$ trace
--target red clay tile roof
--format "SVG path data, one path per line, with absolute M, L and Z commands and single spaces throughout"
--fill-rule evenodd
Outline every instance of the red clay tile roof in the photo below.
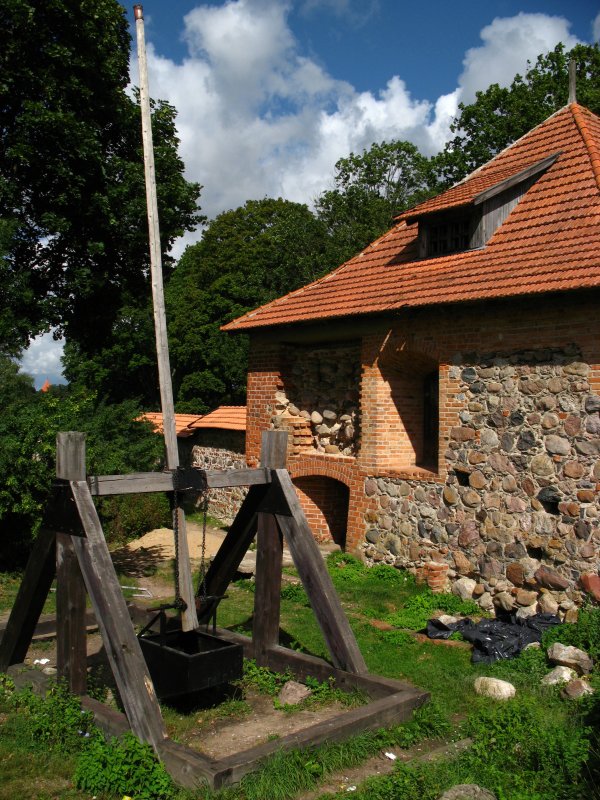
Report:
M 192 435 L 194 424 L 201 418 L 197 415 L 191 414 L 175 414 L 175 425 L 177 437 L 184 438 Z M 140 419 L 153 423 L 156 433 L 163 433 L 163 416 L 161 412 L 147 412 L 141 415 Z
M 280 298 L 223 326 L 224 331 L 244 331 L 261 327 L 391 311 L 411 307 L 588 288 L 600 287 L 600 119 L 578 104 L 572 104 L 561 109 L 457 185 L 403 214 L 394 227 L 356 256 L 321 279 Z M 526 193 L 483 248 L 427 259 L 417 259 L 417 222 L 411 222 L 416 216 L 472 203 L 479 193 L 558 152 L 559 156 Z
M 245 406 L 221 406 L 203 416 L 191 414 L 175 414 L 176 437 L 183 438 L 191 436 L 198 429 L 213 428 L 246 431 L 246 417 L 247 411 Z M 140 418 L 153 424 L 157 433 L 163 433 L 163 416 L 161 412 L 145 412 Z
M 193 425 L 193 429 L 204 428 L 217 428 L 221 429 L 245 431 L 246 427 L 247 410 L 245 406 L 221 406 L 200 418 Z

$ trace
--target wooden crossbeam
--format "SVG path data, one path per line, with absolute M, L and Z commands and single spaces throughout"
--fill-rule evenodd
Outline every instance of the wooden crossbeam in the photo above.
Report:
M 173 471 L 163 472 L 132 473 L 124 475 L 109 475 L 89 476 L 88 481 L 92 496 L 102 496 L 157 492 L 162 491 L 171 493 L 174 489 Z M 214 470 L 206 471 L 197 470 L 198 473 L 204 472 L 207 488 L 221 488 L 267 484 L 270 480 L 269 471 L 265 469 L 240 469 L 225 471 Z M 177 487 L 182 491 L 186 487 Z M 194 490 L 194 486 L 190 486 L 190 490 Z

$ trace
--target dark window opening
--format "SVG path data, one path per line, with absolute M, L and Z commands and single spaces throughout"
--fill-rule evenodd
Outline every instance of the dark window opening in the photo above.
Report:
M 437 469 L 438 459 L 439 419 L 439 373 L 437 370 L 424 376 L 423 383 L 423 465 Z
M 468 249 L 470 244 L 470 228 L 468 219 L 459 219 L 455 220 L 442 222 L 428 227 L 428 241 L 427 254 L 433 257 L 462 251 Z

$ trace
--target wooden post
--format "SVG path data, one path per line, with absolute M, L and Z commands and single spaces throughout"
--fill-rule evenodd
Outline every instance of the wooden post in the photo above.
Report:
M 576 63 L 575 59 L 571 58 L 568 67 L 569 85 L 568 104 L 572 104 L 577 102 L 576 89 Z
M 354 634 L 349 624 L 322 557 L 317 546 L 297 496 L 290 477 L 286 470 L 274 470 L 272 474 L 274 483 L 278 482 L 289 507 L 290 516 L 277 514 L 277 522 L 284 535 L 292 556 L 331 655 L 334 665 L 340 669 L 355 673 L 362 674 L 368 671 Z
M 0 672 L 5 672 L 9 665 L 23 662 L 27 653 L 36 626 L 55 574 L 55 531 L 43 527 L 38 534 L 31 553 L 0 644 Z
M 274 515 L 270 513 L 260 512 L 258 516 L 254 607 L 253 630 L 254 657 L 259 665 L 267 665 L 267 650 L 279 644 L 280 602 L 283 541 Z M 281 431 L 264 431 L 262 435 L 261 450 L 261 467 L 273 469 L 286 467 L 288 433 Z
M 75 550 L 84 578 L 114 677 L 133 733 L 143 741 L 148 742 L 158 752 L 159 745 L 166 739 L 166 731 L 152 682 L 139 645 L 115 571 L 88 485 L 85 481 L 70 481 L 71 487 L 86 537 L 72 537 Z
M 163 425 L 168 469 L 176 469 L 179 465 L 179 459 L 175 423 L 164 297 L 161 248 L 150 106 L 144 26 L 143 9 L 141 5 L 134 5 L 139 68 L 140 100 L 147 208 L 149 232 L 151 276 L 156 344 Z M 188 631 L 198 627 L 195 603 L 195 596 L 189 558 L 185 516 L 182 508 L 177 503 L 173 510 L 173 522 L 177 537 L 177 550 L 179 558 L 179 593 L 186 606 L 181 616 L 183 630 Z
M 87 660 L 85 615 L 86 609 L 86 595 L 85 586 L 74 549 L 71 535 L 57 531 L 56 538 L 56 565 L 57 585 L 56 598 L 57 612 L 57 672 L 59 677 L 66 680 L 72 693 L 82 695 L 86 693 Z M 57 434 L 56 467 L 56 477 L 67 480 L 86 480 L 85 454 L 85 434 L 78 432 L 61 432 Z

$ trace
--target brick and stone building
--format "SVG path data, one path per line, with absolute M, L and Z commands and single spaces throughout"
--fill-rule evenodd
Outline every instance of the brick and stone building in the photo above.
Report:
M 258 461 L 261 431 L 273 427 L 290 431 L 289 469 L 317 537 L 331 538 L 368 559 L 410 568 L 439 588 L 460 580 L 483 606 L 571 611 L 586 588 L 597 592 L 600 536 L 600 119 L 574 102 L 560 110 L 460 183 L 399 216 L 391 230 L 332 273 L 228 324 L 225 330 L 250 334 L 251 350 L 248 380 L 247 461 L 251 467 Z
M 245 452 L 246 424 L 246 408 L 242 406 L 221 406 L 205 415 L 175 414 L 175 423 L 180 463 L 185 466 L 193 466 L 209 470 L 241 469 L 246 467 Z M 247 491 L 244 487 L 231 487 L 223 489 L 214 489 L 210 491 L 208 513 L 225 522 L 232 522 Z M 163 421 L 161 412 L 147 412 L 142 417 L 152 423 L 157 433 L 163 433 Z

